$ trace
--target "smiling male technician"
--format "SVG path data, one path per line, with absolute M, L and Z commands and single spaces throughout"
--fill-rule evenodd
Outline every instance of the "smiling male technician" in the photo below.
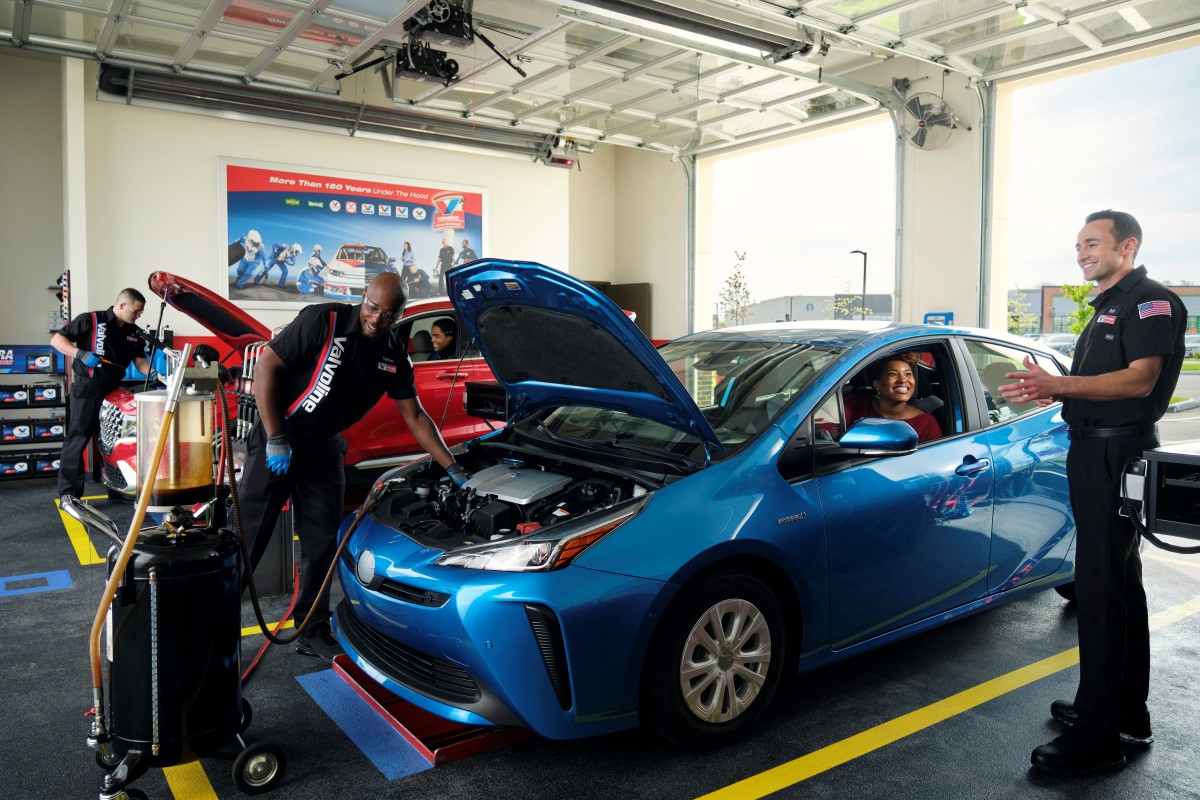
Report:
M 253 571 L 266 548 L 284 503 L 290 498 L 301 549 L 300 588 L 293 617 L 298 626 L 312 608 L 317 609 L 295 648 L 302 654 L 329 659 L 342 652 L 330 628 L 328 594 L 319 591 L 336 549 L 336 534 L 344 512 L 346 442 L 340 433 L 363 417 L 385 392 L 396 401 L 401 415 L 417 442 L 461 487 L 468 474 L 454 460 L 436 426 L 417 398 L 407 344 L 393 328 L 407 302 L 399 274 L 381 273 L 368 285 L 361 304 L 327 303 L 308 306 L 262 351 L 254 371 L 254 389 L 259 418 L 250 431 L 238 496 Z
M 1053 701 L 1050 715 L 1070 727 L 1053 741 L 1033 749 L 1030 760 L 1035 767 L 1061 775 L 1076 776 L 1124 768 L 1126 760 L 1120 743 L 1145 746 L 1153 741 L 1148 706 L 1150 656 L 1147 604 L 1136 532 L 1130 520 L 1120 517 L 1119 483 L 1127 461 L 1158 445 L 1156 424 L 1169 404 L 1182 364 L 1186 312 L 1178 296 L 1133 265 L 1143 239 L 1141 227 L 1130 214 L 1106 209 L 1088 215 L 1076 241 L 1077 260 L 1085 280 L 1095 281 L 1100 294 L 1090 303 L 1095 311 L 1077 343 L 1069 376 L 1052 375 L 1025 358 L 1026 372 L 1007 373 L 1021 382 L 999 387 L 1004 397 L 1018 403 L 1037 400 L 1043 406 L 1061 399 L 1071 445 L 1066 459 L 1070 498 L 1077 528 L 1075 578 L 1080 664 L 1078 689 L 1073 702 Z
M 137 336 L 136 320 L 142 315 L 145 305 L 144 295 L 136 289 L 126 288 L 120 292 L 113 306 L 104 311 L 84 312 L 51 336 L 51 347 L 73 360 L 68 419 L 60 460 L 58 495 L 77 499 L 83 493 L 85 478 L 83 455 L 88 444 L 99 431 L 99 415 L 105 396 L 120 384 L 131 361 L 142 374 L 149 374 L 151 367 L 145 353 L 143 340 Z

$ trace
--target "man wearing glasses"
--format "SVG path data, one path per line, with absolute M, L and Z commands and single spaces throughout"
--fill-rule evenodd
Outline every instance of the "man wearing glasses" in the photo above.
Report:
M 414 438 L 460 487 L 468 480 L 465 470 L 453 460 L 438 429 L 417 398 L 407 344 L 392 328 L 407 301 L 399 274 L 381 273 L 368 285 L 361 304 L 329 303 L 306 306 L 293 321 L 263 349 L 252 376 L 259 417 L 250 431 L 238 496 L 250 557 L 251 572 L 262 556 L 284 503 L 291 499 L 296 530 L 301 543 L 300 589 L 293 615 L 298 626 L 313 609 L 312 619 L 297 641 L 297 653 L 329 659 L 342 652 L 331 631 L 328 595 L 319 591 L 336 549 L 336 533 L 344 513 L 346 443 L 341 433 L 364 416 L 385 392 L 393 399 Z

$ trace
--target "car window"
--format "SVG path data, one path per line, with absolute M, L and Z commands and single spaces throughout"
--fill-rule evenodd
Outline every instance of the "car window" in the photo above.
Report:
M 1001 394 L 998 387 L 1015 382 L 1005 374 L 1025 370 L 1023 360 L 1028 355 L 1041 367 L 1055 374 L 1063 374 L 1058 363 L 1052 359 L 1015 348 L 993 343 L 967 339 L 966 344 L 972 363 L 976 370 L 984 390 L 984 397 L 987 409 L 987 425 L 996 425 L 1041 410 L 1041 406 L 1036 403 L 1013 404 Z
M 749 341 L 702 341 L 664 344 L 658 351 L 691 395 L 729 453 L 767 429 L 778 416 L 837 356 L 832 348 L 801 343 L 784 343 Z
M 943 342 L 925 342 L 898 349 L 879 352 L 864 360 L 848 382 L 842 388 L 843 415 L 848 404 L 861 412 L 865 396 L 874 396 L 875 390 L 868 377 L 869 367 L 881 358 L 893 355 L 903 355 L 913 362 L 914 390 L 908 405 L 933 416 L 942 437 L 961 432 L 964 419 L 961 408 L 961 394 L 949 354 Z M 845 416 L 838 436 L 845 431 Z M 922 442 L 934 440 L 930 437 Z
M 457 314 L 450 310 L 440 310 L 434 312 L 417 315 L 403 320 L 399 327 L 399 335 L 403 338 L 407 338 L 410 358 L 414 364 L 427 361 L 432 351 L 432 326 L 438 319 L 449 318 L 457 322 Z M 468 359 L 482 357 L 477 347 L 469 344 L 465 355 L 456 336 L 453 358 L 456 362 L 461 357 Z

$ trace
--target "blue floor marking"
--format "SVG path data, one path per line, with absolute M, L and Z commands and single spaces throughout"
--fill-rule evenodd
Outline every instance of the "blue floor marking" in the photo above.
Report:
M 70 589 L 72 585 L 68 571 L 58 571 L 5 577 L 0 579 L 0 597 L 6 597 L 25 594 Z
M 374 710 L 338 675 L 329 669 L 323 671 L 297 676 L 297 680 L 314 700 L 359 748 L 389 781 L 404 777 L 432 768 L 432 764 Z

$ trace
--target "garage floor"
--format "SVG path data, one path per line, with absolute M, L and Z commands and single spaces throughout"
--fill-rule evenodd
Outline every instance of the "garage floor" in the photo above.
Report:
M 684 753 L 640 730 L 584 741 L 556 742 L 531 738 L 437 768 L 414 772 L 424 764 L 353 695 L 347 697 L 325 663 L 273 647 L 245 689 L 254 714 L 247 738 L 280 742 L 290 761 L 283 785 L 272 795 L 297 800 L 324 797 L 487 800 L 553 798 L 799 798 L 1054 798 L 1200 798 L 1200 762 L 1196 760 L 1200 694 L 1194 679 L 1200 640 L 1200 558 L 1146 549 L 1145 568 L 1153 624 L 1153 680 L 1150 699 L 1156 743 L 1146 750 L 1129 749 L 1129 767 L 1106 777 L 1070 780 L 1030 772 L 1029 751 L 1060 730 L 1047 716 L 1051 700 L 1072 697 L 1076 681 L 1074 612 L 1053 591 L 1010 604 L 802 677 L 763 727 L 741 744 L 711 753 Z M 86 638 L 106 576 L 89 545 L 104 553 L 106 542 L 72 542 L 56 507 L 53 480 L 34 479 L 0 486 L 0 554 L 0 698 L 1 784 L 7 797 L 95 798 L 100 773 L 85 742 L 91 699 Z M 240 798 L 227 761 L 208 760 L 150 773 L 134 784 L 153 798 Z M 126 526 L 133 507 L 96 499 L 96 506 Z M 245 637 L 242 662 L 251 660 L 263 637 Z M 268 604 L 277 617 L 286 604 L 274 597 Z

